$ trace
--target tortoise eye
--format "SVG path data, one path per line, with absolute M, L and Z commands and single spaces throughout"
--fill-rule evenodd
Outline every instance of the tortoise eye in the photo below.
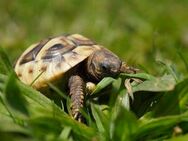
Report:
M 104 70 L 104 72 L 109 70 L 110 68 L 110 66 L 106 63 L 102 63 L 100 66 L 102 70 L 103 72 Z

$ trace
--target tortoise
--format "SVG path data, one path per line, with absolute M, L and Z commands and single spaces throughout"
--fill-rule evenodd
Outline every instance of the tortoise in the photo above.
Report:
M 40 42 L 32 45 L 27 49 L 23 53 L 18 59 L 15 65 L 15 71 L 19 79 L 24 83 L 28 85 L 32 84 L 32 87 L 40 91 L 41 90 L 49 87 L 49 83 L 61 82 L 62 79 L 65 78 L 67 82 L 65 84 L 69 90 L 69 94 L 71 99 L 71 113 L 74 119 L 80 120 L 81 116 L 80 110 L 83 106 L 84 97 L 86 92 L 86 82 L 96 83 L 105 77 L 109 76 L 114 77 L 123 72 L 130 73 L 136 73 L 137 69 L 130 67 L 124 62 L 121 61 L 118 56 L 113 53 L 109 50 L 89 39 L 81 35 L 77 34 L 71 34 L 67 35 L 62 35 L 45 39 L 40 41 Z

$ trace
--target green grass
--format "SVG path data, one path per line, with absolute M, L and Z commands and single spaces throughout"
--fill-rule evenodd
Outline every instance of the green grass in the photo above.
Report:
M 99 82 L 93 93 L 87 97 L 86 108 L 82 110 L 86 120 L 85 124 L 80 123 L 72 119 L 63 109 L 67 107 L 61 108 L 54 103 L 54 101 L 46 97 L 39 92 L 20 82 L 15 75 L 11 67 L 6 53 L 1 49 L 0 53 L 2 70 L 9 70 L 5 73 L 0 73 L 0 128 L 1 140 L 66 140 L 99 140 L 103 141 L 114 140 L 130 141 L 155 140 L 186 140 L 188 129 L 188 110 L 187 106 L 188 102 L 188 78 L 184 77 L 179 77 L 179 74 L 167 64 L 164 63 L 164 75 L 160 77 L 156 77 L 146 73 L 130 74 L 121 74 L 116 79 L 108 77 Z M 142 80 L 142 83 L 132 82 L 129 91 L 124 87 L 125 80 L 135 78 Z M 69 100 L 62 93 L 62 97 L 68 102 L 67 105 L 69 109 Z M 130 96 L 132 92 L 135 96 Z
M 188 51 L 187 52 L 188 42 L 187 38 L 188 32 L 187 28 L 188 20 L 187 16 L 188 10 L 187 6 L 188 2 L 185 0 L 167 0 L 163 1 L 153 0 L 118 0 L 114 1 L 104 0 L 100 1 L 90 0 L 91 1 L 84 0 L 80 1 L 74 0 L 57 0 L 53 1 L 39 0 L 37 2 L 21 0 L 19 2 L 15 1 L 0 0 L 0 38 L 1 46 L 5 47 L 9 54 L 11 62 L 14 62 L 19 55 L 31 44 L 49 36 L 58 35 L 64 33 L 80 33 L 92 39 L 110 49 L 123 59 L 131 64 L 138 66 L 139 65 L 143 66 L 148 72 L 157 74 L 160 69 L 156 63 L 156 60 L 168 60 L 168 61 L 176 64 L 181 72 L 185 72 L 185 68 L 180 56 L 177 54 L 180 50 L 187 61 Z
M 0 100 L 0 136 L 2 141 L 13 140 L 18 141 L 22 140 L 37 141 L 60 141 L 64 140 L 73 141 L 94 140 L 107 141 L 111 140 L 116 141 L 158 141 L 162 140 L 173 141 L 188 141 L 188 135 L 188 60 L 188 28 L 187 30 L 188 20 L 187 16 L 188 10 L 186 0 L 167 0 L 163 1 L 153 0 L 118 0 L 114 1 L 104 0 L 99 1 L 93 0 L 88 1 L 86 0 L 79 1 L 75 0 L 60 0 L 48 1 L 44 0 L 32 1 L 19 0 L 21 1 L 0 0 L 0 5 Z M 86 124 L 79 123 L 71 118 L 66 109 L 69 109 L 69 99 L 66 92 L 62 92 L 57 88 L 52 85 L 50 85 L 63 100 L 64 102 L 57 105 L 55 101 L 46 97 L 39 92 L 20 82 L 15 75 L 12 66 L 19 55 L 31 44 L 49 36 L 59 35 L 63 33 L 80 33 L 92 39 L 108 48 L 114 52 L 125 61 L 140 68 L 143 73 L 133 74 L 121 74 L 116 78 L 104 78 L 97 86 L 93 93 L 87 97 L 86 106 L 83 110 L 83 114 L 86 119 Z M 144 81 L 141 83 L 132 82 L 127 91 L 124 85 L 124 81 L 132 78 L 137 78 Z

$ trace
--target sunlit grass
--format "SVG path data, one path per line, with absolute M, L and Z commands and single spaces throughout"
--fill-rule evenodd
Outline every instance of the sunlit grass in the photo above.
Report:
M 65 104 L 63 109 L 54 103 L 54 100 L 48 98 L 39 92 L 30 87 L 25 85 L 19 81 L 12 70 L 8 59 L 5 52 L 1 49 L 1 67 L 5 70 L 9 69 L 11 70 L 0 74 L 0 124 L 1 122 L 0 133 L 2 136 L 2 140 L 83 140 L 99 140 L 103 141 L 116 140 L 128 141 L 147 140 L 158 140 L 186 138 L 188 130 L 188 112 L 187 108 L 188 100 L 188 78 L 182 77 L 180 78 L 178 73 L 169 68 L 167 63 L 165 68 L 166 72 L 162 76 L 156 77 L 148 73 L 128 74 L 121 74 L 116 78 L 112 78 L 108 77 L 103 79 L 97 86 L 91 96 L 87 96 L 87 99 L 85 107 L 82 112 L 86 120 L 84 124 L 76 121 L 64 110 L 69 107 L 69 104 Z M 131 78 L 136 78 L 142 80 L 142 83 L 135 83 L 134 81 L 131 83 L 132 87 L 131 89 L 134 94 L 134 98 L 130 98 L 127 90 L 124 85 L 126 79 L 130 79 Z M 68 100 L 65 93 L 62 93 L 62 99 Z M 61 93 L 58 89 L 52 86 L 56 92 Z
M 188 85 L 188 53 L 187 49 L 188 45 L 188 20 L 187 16 L 188 10 L 186 0 L 167 0 L 163 1 L 149 0 L 120 0 L 112 1 L 106 0 L 98 1 L 92 0 L 88 1 L 64 0 L 48 1 L 44 0 L 32 1 L 12 1 L 1 0 L 0 3 L 0 72 L 0 136 L 2 141 L 12 140 L 21 141 L 21 140 L 38 141 L 44 140 L 49 141 L 53 140 L 58 141 L 66 140 L 71 141 L 96 140 L 107 141 L 111 140 L 142 141 L 150 140 L 155 141 L 162 140 L 183 141 L 187 141 L 188 135 Z M 58 96 L 60 104 L 53 100 L 48 98 L 39 92 L 24 84 L 19 81 L 13 71 L 12 67 L 16 59 L 29 45 L 49 36 L 59 35 L 63 33 L 78 33 L 90 38 L 111 50 L 115 53 L 123 60 L 140 68 L 143 73 L 133 74 L 121 74 L 116 78 L 106 78 L 101 81 L 91 95 L 87 96 L 86 100 L 85 107 L 82 111 L 86 119 L 85 124 L 80 123 L 72 119 L 69 114 L 69 106 L 70 102 L 66 91 L 61 91 L 52 84 L 49 84 Z M 132 78 L 142 79 L 143 83 L 131 83 L 131 89 L 127 90 L 124 84 L 125 80 Z M 135 94 L 133 98 L 130 91 Z

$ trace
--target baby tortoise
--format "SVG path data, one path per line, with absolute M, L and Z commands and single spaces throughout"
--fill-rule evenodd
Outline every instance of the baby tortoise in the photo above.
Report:
M 32 84 L 32 87 L 38 90 L 44 89 L 48 87 L 49 82 L 54 83 L 59 82 L 62 78 L 67 80 L 67 85 L 69 89 L 69 94 L 71 98 L 71 109 L 72 115 L 75 119 L 80 120 L 81 116 L 80 110 L 83 106 L 83 102 L 86 91 L 86 82 L 90 81 L 95 83 L 100 81 L 103 78 L 108 76 L 113 77 L 117 76 L 120 72 L 132 73 L 136 73 L 137 69 L 127 66 L 127 64 L 121 61 L 118 56 L 113 53 L 102 46 L 97 44 L 91 40 L 81 35 L 77 34 L 70 35 L 64 35 L 46 39 L 43 40 L 38 43 L 31 45 L 20 57 L 17 61 L 15 67 L 15 71 L 20 80 L 24 83 L 29 85 Z

